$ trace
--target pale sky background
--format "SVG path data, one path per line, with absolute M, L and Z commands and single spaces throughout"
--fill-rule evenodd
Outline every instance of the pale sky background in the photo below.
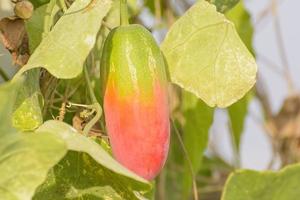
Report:
M 274 66 L 268 66 L 258 58 L 260 54 L 266 57 L 273 61 L 277 66 L 282 66 L 282 62 L 280 58 L 276 38 L 274 32 L 272 13 L 270 12 L 255 28 L 254 47 L 257 53 L 257 60 L 259 68 L 259 73 L 263 78 L 269 96 L 272 104 L 272 111 L 277 112 L 280 108 L 282 103 L 287 94 L 287 87 L 286 82 L 282 75 L 271 69 Z M 300 35 L 300 24 L 298 21 L 300 17 L 299 9 L 300 5 L 300 0 L 278 0 L 279 4 L 279 18 L 282 30 L 285 48 L 292 73 L 292 77 L 298 90 L 300 88 Z M 241 159 L 242 167 L 260 170 L 266 169 L 272 155 L 270 148 L 270 143 L 267 136 L 259 124 L 253 118 L 249 116 L 246 121 L 245 128 L 241 143 Z M 214 125 L 211 129 L 211 141 L 217 142 L 217 152 L 228 162 L 232 162 L 233 156 L 230 143 L 229 132 L 227 131 L 228 121 L 226 112 L 223 110 L 216 111 Z M 252 22 L 256 24 L 257 19 L 261 12 L 269 5 L 272 0 L 245 0 L 244 2 L 252 17 Z M 5 51 L 0 43 L 0 66 L 12 75 L 15 69 L 11 64 L 11 61 L 6 50 Z M 11 13 L 11 5 L 9 0 L 0 0 L 0 18 L 7 16 Z M 258 102 L 253 99 L 249 107 L 251 115 L 263 119 Z M 0 82 L 2 81 L 0 77 Z
M 271 68 L 274 66 L 268 66 L 260 60 L 259 55 L 266 57 L 282 68 L 282 62 L 278 48 L 274 28 L 272 13 L 270 12 L 259 25 L 255 27 L 254 46 L 257 56 L 257 60 L 259 71 L 259 75 L 262 76 L 271 102 L 271 106 L 274 113 L 278 112 L 287 94 L 287 87 L 286 82 L 282 75 Z M 300 6 L 300 0 L 278 0 L 279 4 L 278 11 L 279 20 L 281 25 L 283 38 L 286 52 L 293 80 L 298 90 L 300 85 L 300 38 L 300 25 L 298 21 L 300 18 L 300 13 L 298 9 Z M 272 156 L 271 147 L 268 137 L 258 122 L 248 115 L 246 122 L 245 128 L 241 143 L 241 157 L 242 167 L 260 170 L 266 169 Z M 217 140 L 220 148 L 217 151 L 221 154 L 227 162 L 231 162 L 233 158 L 230 142 L 229 133 L 225 131 L 228 123 L 227 114 L 223 111 L 217 111 L 215 118 L 215 125 L 212 129 L 211 140 Z M 257 19 L 261 12 L 270 4 L 272 0 L 245 0 L 245 5 L 251 14 L 253 24 L 256 24 Z M 263 120 L 259 104 L 256 100 L 252 100 L 249 109 L 252 116 L 258 117 Z

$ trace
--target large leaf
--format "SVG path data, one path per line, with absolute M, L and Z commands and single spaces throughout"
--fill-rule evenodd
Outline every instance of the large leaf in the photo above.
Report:
M 137 195 L 144 193 L 150 188 L 145 186 L 145 185 L 129 178 L 113 172 L 96 162 L 92 157 L 85 153 L 71 151 L 67 155 L 48 175 L 48 179 L 37 191 L 34 200 L 46 200 L 81 199 L 103 199 L 126 200 L 132 200 L 139 199 Z
M 39 84 L 39 69 L 35 69 L 29 71 L 24 74 L 25 80 L 22 86 L 18 90 L 17 99 L 15 103 L 13 116 L 12 118 L 13 126 L 18 129 L 24 131 L 28 131 L 36 129 L 40 125 L 42 124 L 43 120 L 40 106 L 39 97 L 40 93 Z
M 294 200 L 299 199 L 300 193 L 299 187 L 300 173 L 300 164 L 296 164 L 287 167 L 282 170 L 278 172 L 273 172 L 269 171 L 263 172 L 259 172 L 251 170 L 240 170 L 231 174 L 226 183 L 222 197 L 222 200 L 281 200 Z
M 206 0 L 209 1 L 211 3 L 212 3 L 216 6 L 218 11 L 223 13 L 229 10 L 237 4 L 240 0 Z
M 197 174 L 198 170 L 200 169 L 203 156 L 205 150 L 207 146 L 208 142 L 209 129 L 213 121 L 213 108 L 208 107 L 203 101 L 199 100 L 191 93 L 185 92 L 183 96 L 183 101 L 186 107 L 188 107 L 184 112 L 185 121 L 185 125 L 183 127 L 183 131 L 184 133 L 183 138 L 184 144 L 187 150 L 188 155 L 191 162 L 194 173 Z M 182 177 L 183 183 L 183 195 L 182 199 L 188 199 L 192 186 L 192 178 L 190 168 L 185 158 L 184 167 L 184 172 Z M 190 107 L 186 105 L 189 101 Z
M 165 39 L 162 45 L 162 49 L 168 64 L 171 81 L 177 84 L 183 88 L 193 93 L 210 106 L 227 107 L 244 96 L 247 91 L 254 85 L 256 78 L 257 66 L 253 57 L 239 37 L 232 23 L 226 19 L 223 15 L 217 12 L 215 7 L 205 1 L 200 1 L 191 8 L 172 26 Z
M 12 107 L 14 103 L 16 94 L 20 86 L 20 82 L 15 82 L 9 83 L 0 86 L 0 114 L 1 118 L 0 127 L 0 175 L 1 179 L 0 184 L 0 199 L 11 200 L 30 200 L 33 195 L 35 190 L 45 179 L 49 169 L 55 165 L 63 156 L 66 152 L 64 143 L 55 135 L 46 133 L 37 135 L 33 133 L 21 134 L 10 126 Z
M 151 186 L 148 182 L 122 166 L 116 161 L 98 144 L 89 138 L 83 136 L 76 132 L 73 128 L 66 124 L 58 121 L 48 121 L 41 126 L 36 132 L 46 132 L 58 135 L 65 140 L 68 149 L 76 152 L 71 152 L 49 173 L 47 181 L 40 187 L 35 197 L 35 199 L 49 200 L 54 198 L 54 199 L 77 198 L 89 197 L 106 199 L 109 197 L 118 199 L 139 199 L 138 196 L 142 195 L 150 190 Z
M 96 36 L 101 25 L 101 22 L 111 7 L 111 0 L 97 0 L 90 10 L 83 9 L 88 5 L 89 1 L 83 0 L 76 0 L 62 17 L 57 22 L 49 34 L 47 34 L 30 58 L 28 62 L 18 73 L 22 73 L 27 70 L 32 68 L 43 67 L 47 69 L 51 74 L 58 78 L 73 78 L 77 76 L 81 73 L 83 65 L 87 56 L 94 45 L 96 40 Z
M 22 134 L 15 132 L 6 132 L 1 134 L 0 139 L 0 174 L 1 178 L 0 187 L 0 199 L 11 200 L 30 200 L 36 189 L 45 179 L 49 169 L 53 167 L 64 155 L 66 152 L 65 146 L 62 140 L 55 135 L 46 133 L 38 135 L 34 133 Z

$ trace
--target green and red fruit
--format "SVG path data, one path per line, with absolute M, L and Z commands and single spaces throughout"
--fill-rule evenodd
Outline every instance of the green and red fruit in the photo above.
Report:
M 132 171 L 148 180 L 153 179 L 161 170 L 165 162 L 168 153 L 170 132 L 168 103 L 166 70 L 162 54 L 152 35 L 143 27 L 139 25 L 125 25 L 114 29 L 110 33 L 105 43 L 102 59 L 102 73 L 101 75 L 104 79 L 104 110 L 107 129 L 114 157 L 123 165 Z

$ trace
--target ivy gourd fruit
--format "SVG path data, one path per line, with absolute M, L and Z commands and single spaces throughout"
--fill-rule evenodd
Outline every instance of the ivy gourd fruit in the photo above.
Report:
M 170 136 L 170 128 L 167 87 L 168 85 L 165 63 L 161 52 L 150 32 L 140 25 L 122 25 L 112 30 L 105 41 L 101 63 L 101 76 L 103 79 L 104 96 L 103 100 L 106 125 L 114 157 L 123 165 L 140 176 L 148 180 L 152 180 L 160 171 L 165 163 L 168 152 Z

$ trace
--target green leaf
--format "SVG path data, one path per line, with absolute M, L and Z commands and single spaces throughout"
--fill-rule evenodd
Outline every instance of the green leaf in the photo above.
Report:
M 2 132 L 0 138 L 0 174 L 1 178 L 0 187 L 0 199 L 11 200 L 30 200 L 36 189 L 45 179 L 49 169 L 53 167 L 64 155 L 66 151 L 64 144 L 59 138 L 52 134 L 45 133 L 41 134 L 30 133 L 24 134 L 20 134 L 16 132 Z
M 300 194 L 299 186 L 300 174 L 300 167 L 299 163 L 294 165 L 291 165 L 283 169 L 278 172 L 267 171 L 263 172 L 259 172 L 251 170 L 239 170 L 231 174 L 226 183 L 222 196 L 222 200 L 281 200 L 295 200 L 299 198 Z
M 144 192 L 146 192 L 149 188 L 144 185 L 127 177 L 120 175 L 98 164 L 92 157 L 85 153 L 71 151 L 67 155 L 48 175 L 48 179 L 37 191 L 34 200 L 46 200 L 81 199 L 104 199 L 129 200 L 140 199 L 135 195 Z
M 203 101 L 199 100 L 191 93 L 185 92 L 183 95 L 183 102 L 192 102 L 191 107 L 190 107 L 184 111 L 185 123 L 183 127 L 183 133 L 184 131 L 183 139 L 189 158 L 191 162 L 194 173 L 197 174 L 200 168 L 204 152 L 207 146 L 208 142 L 209 129 L 213 121 L 213 113 L 214 109 L 207 106 Z M 190 170 L 188 163 L 185 158 L 183 177 L 182 175 L 183 186 L 182 199 L 188 199 L 191 191 L 192 185 L 192 178 Z M 196 104 L 195 104 L 193 100 L 196 100 Z
M 239 1 L 240 0 L 206 0 L 209 2 L 215 5 L 216 6 L 218 11 L 223 13 L 229 10 L 235 6 Z
M 91 9 L 87 11 L 84 9 L 90 1 L 83 0 L 76 0 L 62 17 L 58 21 L 53 28 L 50 33 L 47 34 L 30 58 L 28 62 L 17 74 L 20 74 L 27 70 L 39 67 L 43 67 L 49 71 L 53 75 L 58 78 L 67 79 L 75 78 L 77 76 L 81 73 L 85 60 L 95 43 L 97 34 L 100 28 L 102 20 L 108 12 L 111 6 L 111 0 L 97 0 Z
M 30 52 L 33 53 L 36 48 L 40 43 L 42 41 L 42 37 L 44 30 L 47 17 L 53 20 L 53 19 L 55 15 L 59 10 L 59 6 L 55 5 L 53 10 L 52 13 L 47 13 L 46 11 L 48 4 L 45 4 L 45 5 L 38 7 L 40 8 L 35 9 L 32 16 L 29 20 L 25 21 L 26 30 L 27 30 L 29 40 L 29 44 Z
M 226 13 L 226 17 L 232 22 L 233 22 L 239 35 L 246 46 L 250 52 L 254 55 L 254 52 L 252 44 L 253 36 L 253 32 L 254 32 L 252 24 L 250 15 L 243 5 L 243 1 L 240 1 L 235 7 Z
M 170 77 L 172 82 L 193 93 L 210 106 L 227 107 L 241 98 L 252 88 L 256 80 L 257 67 L 254 59 L 239 37 L 232 23 L 226 19 L 223 15 L 217 12 L 214 6 L 204 1 L 200 1 L 193 6 L 172 26 L 165 39 L 161 47 L 168 63 Z
M 147 181 L 128 170 L 121 165 L 117 162 L 101 147 L 97 143 L 90 139 L 80 134 L 72 127 L 65 123 L 55 120 L 51 120 L 46 122 L 41 126 L 37 130 L 37 132 L 48 132 L 59 135 L 66 141 L 68 149 L 71 150 L 88 153 L 88 154 L 103 166 L 108 168 L 117 173 L 128 176 L 141 182 L 148 183 Z
M 7 200 L 30 200 L 33 195 L 35 190 L 45 179 L 49 169 L 55 165 L 63 156 L 66 152 L 64 143 L 59 138 L 54 135 L 46 133 L 40 134 L 38 135 L 33 133 L 21 134 L 10 126 L 11 114 L 15 99 L 18 89 L 23 82 L 15 81 L 17 82 L 11 82 L 0 86 L 0 116 L 5 118 L 1 118 L 0 127 L 0 175 L 1 179 L 0 184 L 0 199 Z
M 228 108 L 228 112 L 231 124 L 231 130 L 233 137 L 235 147 L 236 145 L 236 150 L 239 151 L 240 145 L 240 139 L 244 129 L 244 125 L 248 110 L 248 106 L 250 101 L 250 97 L 251 97 L 250 93 L 249 93 L 237 102 L 229 107 Z
M 83 136 L 76 132 L 73 128 L 66 124 L 58 121 L 48 121 L 43 124 L 36 132 L 46 132 L 58 135 L 64 139 L 67 145 L 67 148 L 72 151 L 49 173 L 47 181 L 40 187 L 35 197 L 35 199 L 49 200 L 54 198 L 55 199 L 75 198 L 92 197 L 96 198 L 101 196 L 105 200 L 108 196 L 123 199 L 139 199 L 138 196 L 147 193 L 151 188 L 150 183 L 122 166 L 116 161 L 98 144 L 89 138 Z
M 26 131 L 35 130 L 38 126 L 42 124 L 43 120 L 40 105 L 39 97 L 40 93 L 39 84 L 39 71 L 40 70 L 37 69 L 26 72 L 25 76 L 25 80 L 22 86 L 18 90 L 17 99 L 16 101 L 12 119 L 13 125 L 16 128 L 20 130 Z

